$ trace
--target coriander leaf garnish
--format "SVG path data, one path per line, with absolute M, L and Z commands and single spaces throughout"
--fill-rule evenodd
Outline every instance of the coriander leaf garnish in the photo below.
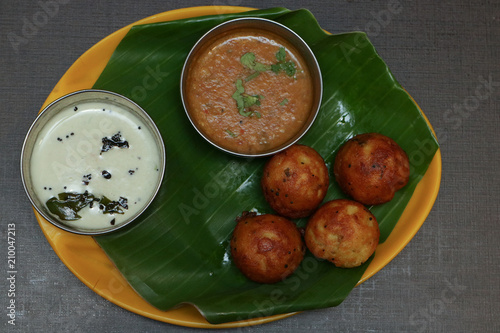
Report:
M 249 53 L 245 53 L 240 59 L 240 63 L 241 62 L 243 66 L 247 67 L 252 70 L 254 70 L 257 72 L 261 72 L 265 71 L 269 69 L 269 66 L 266 65 L 255 61 L 256 57 L 254 53 L 250 52 L 247 52 Z
M 253 114 L 251 115 L 253 115 L 260 119 L 261 118 L 261 114 L 257 111 L 253 111 Z
M 234 134 L 233 132 L 228 129 L 226 129 L 225 132 L 230 136 L 234 138 L 235 138 L 239 135 Z
M 250 95 L 242 94 L 244 102 L 244 107 L 247 108 L 253 106 L 253 105 L 260 106 L 260 95 Z
M 245 78 L 245 82 L 247 82 L 255 78 L 260 75 L 260 72 L 255 72 Z
M 287 104 L 288 104 L 288 99 L 286 98 L 281 102 L 280 101 L 279 105 L 283 106 Z
M 295 75 L 296 71 L 295 63 L 291 61 L 287 61 L 289 62 L 283 62 L 281 66 L 284 71 L 286 74 L 287 75 L 291 77 Z
M 238 110 L 241 115 L 246 117 L 250 116 L 251 112 L 245 112 L 244 109 L 245 108 L 242 94 L 244 93 L 244 89 L 241 78 L 236 81 L 236 90 L 232 96 L 232 98 L 236 101 Z
M 245 78 L 244 81 L 247 82 L 259 76 L 261 72 L 264 72 L 270 70 L 277 74 L 278 74 L 282 71 L 288 76 L 293 77 L 296 73 L 296 65 L 292 60 L 286 61 L 286 50 L 284 47 L 280 47 L 278 51 L 275 55 L 277 63 L 269 66 L 256 61 L 256 55 L 252 52 L 247 52 L 240 57 L 240 62 L 241 64 L 254 72 Z M 232 96 L 232 97 L 236 102 L 239 114 L 245 117 L 249 117 L 254 116 L 261 119 L 261 115 L 259 112 L 247 109 L 253 106 L 260 106 L 260 101 L 264 97 L 260 95 L 252 95 L 246 94 L 242 79 L 237 79 L 235 83 L 236 89 Z M 289 102 L 286 98 L 280 104 L 282 106 Z
M 286 52 L 284 47 L 280 47 L 279 51 L 276 54 L 276 58 L 278 61 L 279 62 L 284 62 L 286 58 Z
M 285 74 L 291 77 L 295 75 L 296 71 L 296 66 L 294 62 L 290 60 L 289 61 L 285 61 L 286 57 L 286 52 L 284 47 L 280 47 L 279 51 L 275 55 L 278 62 L 275 64 L 271 65 L 271 69 L 274 73 L 279 74 L 279 72 L 283 70 Z
M 235 84 L 236 85 L 236 89 L 235 93 L 233 93 L 232 97 L 236 102 L 239 114 L 245 117 L 255 116 L 259 119 L 261 117 L 260 113 L 253 111 L 247 111 L 246 109 L 251 107 L 255 105 L 256 106 L 260 106 L 260 99 L 263 97 L 260 95 L 249 95 L 244 92 L 245 91 L 242 80 L 238 79 Z
M 255 54 L 250 52 L 243 54 L 240 59 L 241 64 L 251 69 L 255 66 Z
M 235 84 L 236 86 L 236 91 L 233 95 L 233 99 L 235 94 L 243 94 L 245 90 L 243 86 L 243 83 L 241 79 L 238 79 Z

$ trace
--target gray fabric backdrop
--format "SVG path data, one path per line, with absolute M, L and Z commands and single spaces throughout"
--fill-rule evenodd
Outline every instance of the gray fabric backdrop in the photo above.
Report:
M 389 265 L 355 290 L 340 307 L 306 312 L 273 323 L 242 329 L 249 332 L 404 332 L 500 332 L 500 284 L 499 251 L 500 227 L 499 215 L 500 179 L 498 172 L 500 157 L 500 1 L 367 1 L 243 1 L 235 0 L 185 1 L 90 1 L 62 0 L 16 1 L 0 0 L 0 143 L 1 174 L 0 229 L 0 332 L 154 332 L 164 331 L 191 332 L 197 329 L 180 327 L 148 319 L 125 310 L 100 297 L 78 280 L 57 257 L 40 230 L 20 182 L 19 159 L 22 140 L 37 112 L 57 81 L 80 55 L 101 39 L 125 25 L 156 13 L 189 6 L 208 5 L 242 5 L 260 8 L 285 6 L 291 9 L 308 8 L 316 17 L 322 27 L 332 33 L 364 30 L 399 81 L 421 106 L 436 130 L 443 154 L 443 168 L 441 190 L 434 207 L 423 226 L 411 242 Z M 7 230 L 13 222 L 16 227 L 16 277 L 15 284 L 16 326 L 8 324 L 9 288 Z M 385 16 L 381 12 L 393 5 L 402 7 L 399 13 Z M 22 43 L 16 44 L 8 36 L 22 36 Z M 30 23 L 36 23 L 34 30 L 25 30 Z

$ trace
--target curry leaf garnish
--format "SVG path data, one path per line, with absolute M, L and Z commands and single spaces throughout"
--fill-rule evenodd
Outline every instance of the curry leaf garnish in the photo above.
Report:
M 113 201 L 108 198 L 104 195 L 100 200 L 99 204 L 99 208 L 101 209 L 104 214 L 124 214 L 124 212 L 122 208 L 126 208 L 127 207 L 126 202 L 127 200 L 125 199 L 125 203 L 122 201 L 124 198 L 121 197 L 119 201 Z
M 260 106 L 260 99 L 263 97 L 260 95 L 249 95 L 245 93 L 242 79 L 238 79 L 235 84 L 236 86 L 236 91 L 233 93 L 232 97 L 236 102 L 239 114 L 245 117 L 255 116 L 258 118 L 262 117 L 259 112 L 251 111 L 245 110 L 255 105 L 256 106 Z
M 77 220 L 81 218 L 78 214 L 79 211 L 95 200 L 94 196 L 86 191 L 82 194 L 70 193 L 59 193 L 58 198 L 54 197 L 50 198 L 46 203 L 46 205 L 50 212 L 56 215 L 61 219 L 67 221 L 72 221 Z
M 68 192 L 59 193 L 57 198 L 55 197 L 50 198 L 46 203 L 46 205 L 50 212 L 58 216 L 61 220 L 68 221 L 72 221 L 80 219 L 81 217 L 78 212 L 89 205 L 92 208 L 94 202 L 99 202 L 99 209 L 105 214 L 124 214 L 123 208 L 128 210 L 127 199 L 122 197 L 117 201 L 113 201 L 104 196 L 99 199 L 86 191 L 83 193 L 66 193 Z

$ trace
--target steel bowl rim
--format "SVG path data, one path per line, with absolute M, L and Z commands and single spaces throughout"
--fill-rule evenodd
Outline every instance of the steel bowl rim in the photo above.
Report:
M 213 146 L 220 150 L 235 156 L 241 157 L 252 158 L 263 157 L 273 155 L 282 151 L 297 143 L 309 130 L 315 121 L 319 113 L 321 106 L 323 91 L 323 83 L 321 69 L 314 53 L 306 42 L 295 31 L 280 23 L 269 19 L 257 17 L 242 17 L 229 20 L 217 25 L 209 30 L 201 37 L 197 41 L 190 50 L 183 65 L 180 78 L 180 94 L 183 107 L 187 117 L 197 133 Z M 282 29 L 294 36 L 307 51 L 307 55 L 301 54 L 306 58 L 312 61 L 316 76 L 312 76 L 315 94 L 319 94 L 313 102 L 313 106 L 317 105 L 315 109 L 311 108 L 312 117 L 309 116 L 307 126 L 303 128 L 294 136 L 289 139 L 292 140 L 274 149 L 262 153 L 252 154 L 241 153 L 230 150 L 215 143 L 206 135 L 200 130 L 193 120 L 188 110 L 185 99 L 184 92 L 186 75 L 189 70 L 187 67 L 198 49 L 202 48 L 212 34 L 221 29 L 229 25 L 233 25 L 238 23 L 255 22 L 257 21 L 265 22 L 265 24 L 273 25 Z M 265 28 L 260 29 L 265 30 Z
M 21 179 L 25 192 L 33 208 L 39 214 L 47 221 L 53 225 L 61 229 L 75 234 L 92 236 L 108 234 L 123 228 L 129 225 L 137 219 L 150 205 L 157 195 L 160 189 L 165 175 L 166 163 L 166 151 L 163 139 L 159 130 L 155 123 L 146 111 L 142 107 L 132 100 L 127 97 L 112 91 L 97 89 L 83 89 L 66 94 L 51 102 L 40 111 L 30 126 L 24 139 L 21 151 L 20 163 Z M 27 144 L 34 134 L 38 138 L 38 132 L 45 126 L 39 124 L 40 119 L 45 116 L 59 103 L 71 97 L 78 95 L 88 94 L 89 93 L 94 93 L 113 96 L 118 99 L 117 103 L 122 104 L 122 100 L 134 107 L 134 113 L 138 112 L 151 130 L 160 151 L 160 174 L 154 191 L 145 205 L 134 215 L 124 222 L 109 228 L 93 230 L 85 230 L 75 229 L 61 222 L 54 217 L 45 212 L 34 199 L 35 194 L 31 192 L 28 186 L 25 174 L 25 168 L 29 173 L 31 156 L 27 156 Z M 35 131 L 37 126 L 41 126 L 37 133 Z

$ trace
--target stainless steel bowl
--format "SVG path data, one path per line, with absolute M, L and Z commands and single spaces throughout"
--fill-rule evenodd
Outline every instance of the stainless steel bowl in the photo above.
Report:
M 21 176 L 24 187 L 29 199 L 36 210 L 42 217 L 55 226 L 67 231 L 78 234 L 87 235 L 97 235 L 109 233 L 122 228 L 134 221 L 149 205 L 153 200 L 159 189 L 163 179 L 166 161 L 164 144 L 160 133 L 153 121 L 145 111 L 138 105 L 129 99 L 116 93 L 108 91 L 91 89 L 73 92 L 58 99 L 51 103 L 40 112 L 27 133 L 22 149 L 20 165 L 21 167 Z M 159 174 L 154 190 L 137 213 L 130 217 L 125 221 L 119 224 L 100 229 L 87 229 L 77 228 L 61 220 L 50 212 L 44 203 L 38 197 L 33 187 L 33 181 L 31 171 L 36 166 L 31 164 L 31 159 L 35 145 L 38 141 L 40 132 L 51 119 L 66 108 L 83 102 L 97 102 L 120 106 L 140 119 L 147 126 L 155 141 L 158 149 L 160 162 Z
M 306 133 L 313 123 L 318 113 L 321 104 L 322 94 L 322 77 L 319 65 L 314 54 L 305 41 L 296 33 L 287 27 L 277 22 L 267 19 L 250 17 L 248 18 L 240 18 L 228 21 L 213 28 L 200 38 L 191 50 L 187 57 L 182 70 L 180 86 L 181 97 L 185 111 L 191 123 L 198 133 L 206 140 L 214 146 L 221 150 L 234 155 L 244 157 L 258 157 L 272 155 L 287 148 L 295 143 Z M 189 88 L 186 83 L 190 67 L 198 52 L 202 51 L 207 45 L 222 35 L 230 31 L 245 28 L 263 30 L 277 35 L 283 38 L 292 44 L 300 53 L 304 59 L 312 77 L 314 94 L 313 101 L 309 116 L 307 120 L 299 131 L 286 142 L 265 152 L 253 154 L 244 154 L 221 146 L 212 141 L 210 137 L 193 121 L 192 112 L 188 106 L 186 100 L 186 92 Z

